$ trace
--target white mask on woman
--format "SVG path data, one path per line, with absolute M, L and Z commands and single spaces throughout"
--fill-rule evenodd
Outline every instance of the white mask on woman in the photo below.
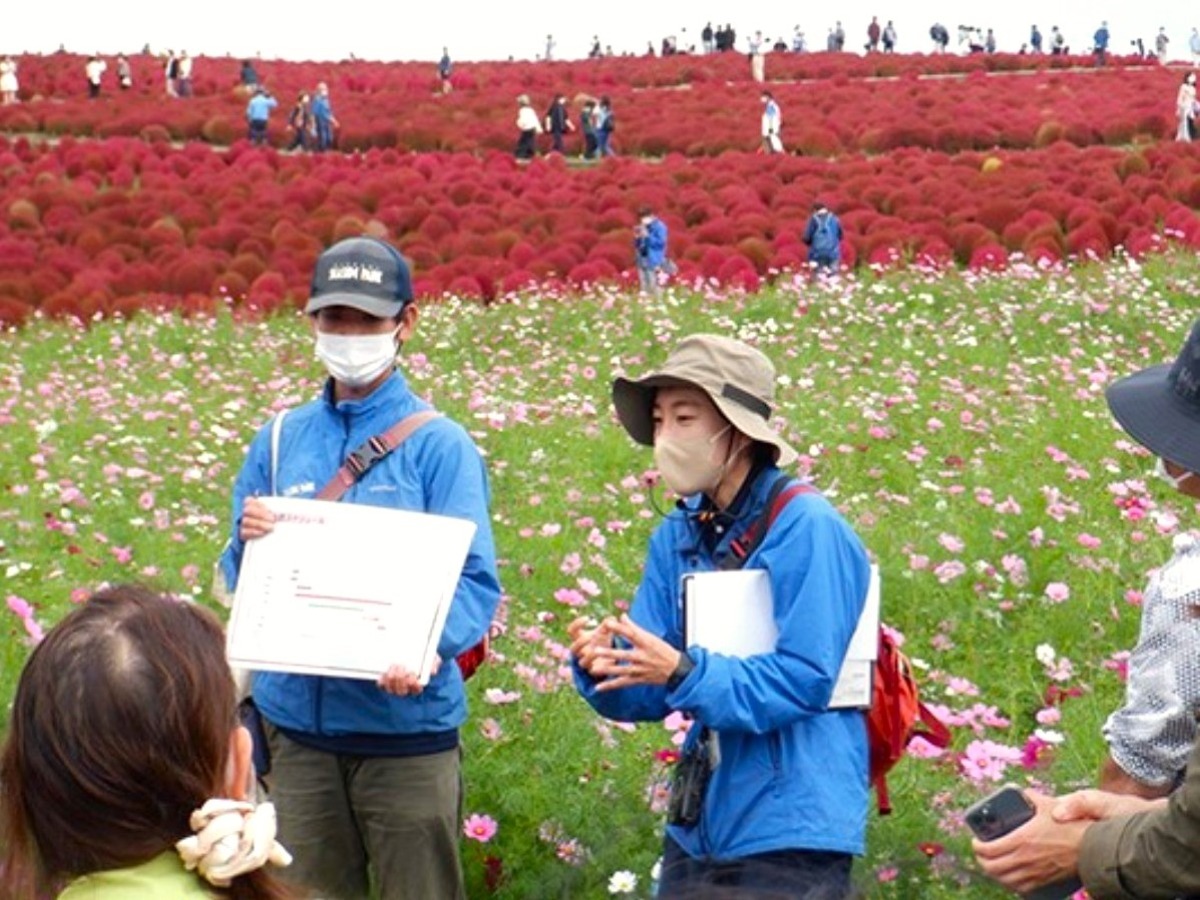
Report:
M 380 334 L 352 335 L 332 334 L 317 330 L 315 348 L 317 357 L 323 363 L 331 377 L 341 384 L 351 387 L 360 387 L 370 383 L 394 363 L 398 348 L 396 336 L 398 330 Z

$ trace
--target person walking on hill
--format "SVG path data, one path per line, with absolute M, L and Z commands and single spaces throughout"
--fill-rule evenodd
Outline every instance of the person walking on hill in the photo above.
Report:
M 649 207 L 642 206 L 638 211 L 639 220 L 635 228 L 634 244 L 641 294 L 656 297 L 660 294 L 659 273 L 675 274 L 676 268 L 667 256 L 668 242 L 668 227 L 653 212 Z
M 133 78 L 131 65 L 127 57 L 123 54 L 119 54 L 116 61 L 116 74 L 119 86 L 122 91 L 126 91 L 132 88 L 133 84 Z
M 185 51 L 181 51 L 178 61 L 177 80 L 177 88 L 178 96 L 182 98 L 189 98 L 193 96 L 193 77 L 194 59 Z
M 569 111 L 566 104 L 566 97 L 561 93 L 556 95 L 553 102 L 545 114 L 545 129 L 552 137 L 552 152 L 565 153 L 564 138 L 565 134 L 575 131 L 574 125 L 571 121 Z
M 1189 47 L 1191 54 L 1193 65 L 1200 65 L 1200 29 L 1193 27 L 1189 42 Z
M 262 146 L 267 143 L 267 135 L 270 111 L 277 107 L 277 101 L 263 86 L 259 85 L 247 105 L 248 139 L 253 144 Z
M 1093 49 L 1096 65 L 1099 67 L 1106 65 L 1108 48 L 1110 40 L 1110 34 L 1107 21 L 1103 21 L 1095 33 L 1093 39 Z
M 762 143 L 760 148 L 763 153 L 770 154 L 783 152 L 783 146 L 781 142 L 781 130 L 782 118 L 781 109 L 770 91 L 764 91 L 761 96 L 763 107 L 761 122 Z
M 306 92 L 301 92 L 289 115 L 288 126 L 293 132 L 293 137 L 288 147 L 289 151 L 299 149 L 306 152 L 309 148 L 313 132 L 313 124 L 310 95 Z
M 443 47 L 443 53 L 437 66 L 441 92 L 444 96 L 452 91 L 451 77 L 453 66 L 447 47 Z
M 1168 51 L 1169 39 L 1164 27 L 1160 27 L 1155 39 L 1155 47 L 1156 57 L 1160 62 L 1165 60 Z
M 19 87 L 18 76 L 18 63 L 10 56 L 6 56 L 0 63 L 0 105 L 11 105 L 17 103 Z
M 165 92 L 168 97 L 174 98 L 178 97 L 178 90 L 177 86 L 178 74 L 178 58 L 173 50 L 166 51 L 166 61 L 164 65 L 164 80 Z
M 1176 136 L 1177 141 L 1191 142 L 1195 137 L 1195 123 L 1197 100 L 1197 92 L 1196 85 L 1197 77 L 1195 72 L 1189 72 L 1184 75 L 1182 83 L 1178 92 L 1176 104 L 1178 125 Z
M 517 97 L 518 109 L 516 124 L 519 133 L 514 155 L 519 160 L 530 160 L 536 153 L 536 135 L 542 132 L 542 127 L 532 106 L 529 96 L 524 93 Z
M 715 48 L 714 39 L 714 31 L 711 22 L 707 22 L 701 34 L 704 53 L 708 54 L 714 52 Z
M 107 63 L 97 55 L 92 55 L 85 65 L 85 72 L 88 88 L 88 95 L 90 99 L 96 99 L 100 97 L 102 85 L 102 77 L 107 68 Z
M 897 32 L 892 20 L 888 20 L 882 34 L 883 50 L 886 53 L 894 53 L 897 41 Z
M 759 84 L 765 81 L 765 56 L 764 39 L 761 31 L 756 31 L 749 40 L 748 45 L 750 60 L 752 80 Z
M 876 16 L 872 16 L 871 21 L 867 29 L 868 40 L 865 48 L 868 53 L 878 52 L 882 35 L 882 31 Z
M 835 272 L 840 264 L 841 255 L 840 244 L 843 235 L 843 231 L 839 220 L 823 201 L 816 201 L 813 206 L 813 212 L 808 222 L 802 240 L 808 247 L 808 262 L 819 272 Z
M 316 93 L 311 105 L 311 110 L 316 132 L 316 152 L 325 152 L 333 147 L 335 138 L 335 131 L 340 125 L 333 112 L 326 82 L 322 82 L 317 85 Z
M 611 145 L 611 136 L 615 129 L 615 114 L 612 108 L 611 99 L 606 95 L 601 97 L 595 112 L 595 124 L 597 144 L 597 155 L 601 158 L 616 155 Z
M 1038 54 L 1042 53 L 1043 47 L 1043 36 L 1038 26 L 1035 24 L 1031 26 L 1030 41 L 1030 45 L 1032 52 Z
M 580 128 L 584 141 L 582 157 L 586 160 L 590 160 L 596 157 L 598 146 L 595 121 L 597 104 L 596 100 L 592 98 L 585 98 L 579 115 L 580 123 Z

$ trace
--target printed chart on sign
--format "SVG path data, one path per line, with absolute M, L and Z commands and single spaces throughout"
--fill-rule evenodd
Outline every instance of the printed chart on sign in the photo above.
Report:
M 242 668 L 373 679 L 394 663 L 403 666 L 427 681 L 435 659 L 437 646 L 475 529 L 472 521 L 369 506 L 269 497 L 262 500 L 277 516 L 273 533 L 247 543 L 228 631 L 228 654 L 231 665 Z

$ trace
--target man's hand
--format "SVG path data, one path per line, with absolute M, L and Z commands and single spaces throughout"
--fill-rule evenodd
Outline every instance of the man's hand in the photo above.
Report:
M 1079 849 L 1084 835 L 1091 821 L 1058 822 L 1051 816 L 1057 802 L 1054 798 L 1026 790 L 1026 795 L 1035 806 L 1035 817 L 1009 834 L 990 842 L 973 840 L 972 848 L 984 873 L 1017 893 L 1027 893 L 1040 886 L 1068 879 L 1077 876 Z
M 239 536 L 244 542 L 265 536 L 273 531 L 276 517 L 261 500 L 255 497 L 250 497 L 245 501 L 239 526 Z
M 1052 810 L 1054 820 L 1061 823 L 1083 821 L 1094 821 L 1130 815 L 1159 808 L 1167 802 L 1165 798 L 1155 800 L 1129 795 L 1100 790 L 1088 789 L 1063 796 L 1057 800 Z
M 420 694 L 425 687 L 419 682 L 417 674 L 411 672 L 401 665 L 392 665 L 381 675 L 377 682 L 378 686 L 387 693 L 399 696 L 414 696 Z M 430 677 L 437 674 L 441 662 L 440 658 L 435 658 Z
M 633 623 L 624 613 L 620 618 L 609 617 L 599 627 L 629 643 L 629 648 L 606 646 L 596 648 L 594 665 L 587 671 L 595 677 L 605 679 L 596 687 L 601 692 L 637 685 L 665 685 L 679 664 L 681 652 L 655 635 Z

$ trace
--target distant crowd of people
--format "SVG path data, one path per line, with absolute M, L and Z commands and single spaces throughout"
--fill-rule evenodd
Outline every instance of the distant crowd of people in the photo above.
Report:
M 687 28 L 679 29 L 685 37 L 682 41 L 677 33 L 663 36 L 660 42 L 649 41 L 645 51 L 646 56 L 746 51 L 750 56 L 772 52 L 810 52 L 819 48 L 811 45 L 803 28 L 797 24 L 789 38 L 782 35 L 772 39 L 758 29 L 745 39 L 744 47 L 738 47 L 738 33 L 732 24 L 715 25 L 710 20 L 701 28 L 699 45 L 686 41 Z M 881 23 L 878 16 L 872 16 L 865 29 L 865 40 L 861 46 L 865 53 L 894 53 L 899 49 L 899 32 L 893 19 Z M 969 53 L 996 53 L 1003 49 L 994 29 L 965 24 L 956 25 L 957 49 Z M 1035 23 L 1027 40 L 1010 52 L 1065 55 L 1071 52 L 1067 37 L 1056 24 L 1047 37 Z M 1160 26 L 1150 45 L 1141 37 L 1131 38 L 1128 44 L 1130 54 L 1149 59 L 1166 59 L 1171 40 L 1165 28 Z M 1096 56 L 1099 64 L 1104 62 L 1114 46 L 1108 26 L 1105 21 L 1094 33 L 1088 51 Z M 846 52 L 848 48 L 847 31 L 838 19 L 827 31 L 823 49 L 828 52 Z M 928 28 L 934 54 L 948 53 L 952 42 L 951 30 L 941 22 L 935 22 Z M 589 59 L 615 56 L 611 44 L 602 44 L 598 35 L 593 37 L 588 54 Z M 1200 30 L 1193 28 L 1188 44 L 1193 63 L 1200 65 Z M 554 60 L 557 44 L 552 35 L 547 35 L 543 60 Z
M 544 134 L 550 137 L 549 151 L 562 154 L 567 152 L 566 137 L 577 132 L 583 137 L 579 155 L 584 159 L 598 159 L 615 155 L 611 139 L 616 127 L 616 119 L 611 98 L 607 95 L 597 98 L 582 94 L 575 98 L 580 107 L 578 114 L 578 129 L 572 119 L 565 95 L 558 93 L 554 98 L 543 116 L 539 117 L 528 94 L 518 95 L 516 126 L 518 133 L 514 154 L 517 159 L 526 160 L 533 158 L 538 153 L 537 140 L 539 135 Z

